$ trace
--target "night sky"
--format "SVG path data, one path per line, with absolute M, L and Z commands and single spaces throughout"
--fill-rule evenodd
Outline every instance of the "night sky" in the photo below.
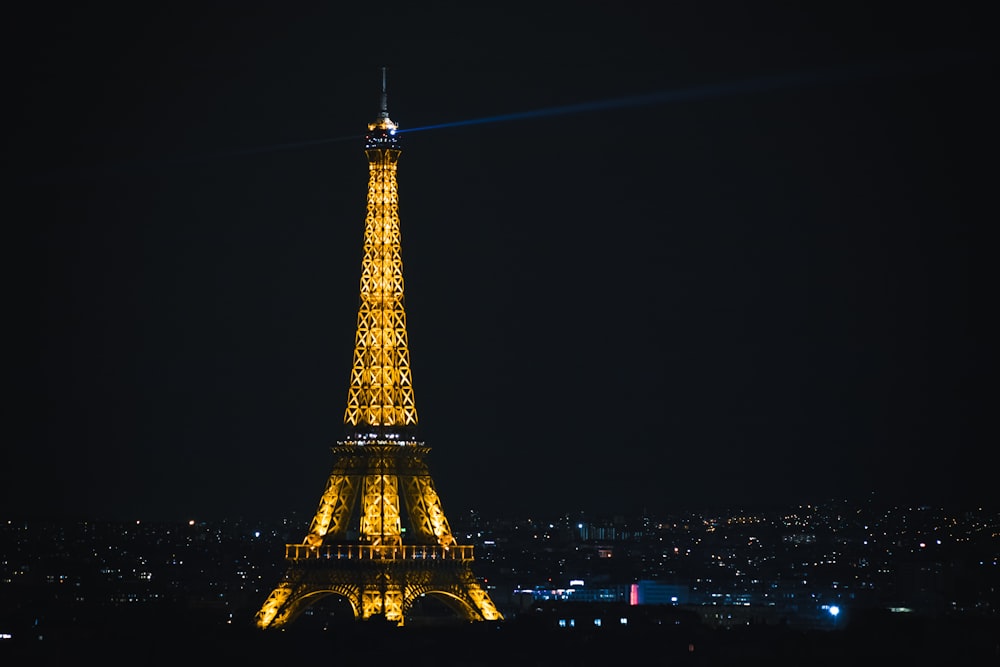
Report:
M 399 179 L 406 303 L 420 436 L 432 449 L 428 463 L 449 517 L 473 508 L 494 515 L 653 511 L 729 506 L 756 507 L 844 498 L 965 506 L 998 501 L 987 464 L 996 448 L 994 351 L 987 321 L 996 307 L 994 253 L 986 232 L 997 224 L 996 60 L 987 19 L 961 3 L 885 8 L 800 9 L 788 3 L 540 3 L 431 11 L 388 3 L 209 3 L 54 4 L 7 14 L 6 88 L 8 169 L 5 225 L 8 379 L 0 516 L 72 516 L 121 519 L 272 518 L 315 510 L 334 460 L 328 448 L 341 438 L 357 310 L 367 178 L 362 134 L 377 114 L 381 65 L 389 67 L 389 116 L 405 130 L 485 119 L 495 120 L 404 133 Z

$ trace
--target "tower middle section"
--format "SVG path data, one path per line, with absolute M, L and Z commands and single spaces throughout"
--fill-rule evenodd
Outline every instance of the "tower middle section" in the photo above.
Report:
M 385 116 L 369 126 L 370 133 L 366 145 L 369 170 L 367 205 L 360 284 L 360 299 L 348 397 L 344 420 L 346 425 L 357 432 L 369 427 L 379 430 L 410 427 L 418 424 L 415 404 L 407 334 L 401 249 L 397 167 L 401 151 L 395 141 L 395 125 Z

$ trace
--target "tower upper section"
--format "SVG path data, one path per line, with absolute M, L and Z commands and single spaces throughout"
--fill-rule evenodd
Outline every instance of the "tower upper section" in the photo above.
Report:
M 344 421 L 355 433 L 374 432 L 381 436 L 387 430 L 396 432 L 417 425 L 417 414 L 414 399 L 404 304 L 404 288 L 400 242 L 400 228 L 397 177 L 397 163 L 401 153 L 396 135 L 397 125 L 389 119 L 386 98 L 386 71 L 383 67 L 380 113 L 377 120 L 368 125 L 365 149 L 369 165 L 369 174 L 358 319 L 347 404 Z
M 378 118 L 374 122 L 368 123 L 368 133 L 366 137 L 366 149 L 385 148 L 398 148 L 398 138 L 396 134 L 398 127 L 389 117 L 387 106 L 387 68 L 382 67 L 382 89 L 380 99 L 380 110 Z

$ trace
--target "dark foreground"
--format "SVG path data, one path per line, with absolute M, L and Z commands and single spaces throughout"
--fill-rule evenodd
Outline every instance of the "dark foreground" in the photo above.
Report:
M 150 623 L 146 620 L 123 617 L 113 624 L 89 627 L 84 623 L 53 638 L 16 638 L 0 641 L 0 665 L 147 665 L 220 664 L 231 665 L 352 664 L 372 663 L 444 667 L 642 665 L 790 665 L 850 667 L 851 663 L 867 665 L 1000 665 L 1000 626 L 993 617 L 920 619 L 889 617 L 875 613 L 839 630 L 804 630 L 773 625 L 722 630 L 699 627 L 576 629 L 541 628 L 513 621 L 497 625 L 481 623 L 456 627 L 386 627 L 370 623 L 347 623 L 326 629 L 294 626 L 285 631 L 263 632 L 247 626 L 206 627 L 182 622 Z

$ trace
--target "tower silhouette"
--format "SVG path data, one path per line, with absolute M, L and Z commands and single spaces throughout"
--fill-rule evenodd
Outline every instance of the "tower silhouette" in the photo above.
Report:
M 256 614 L 255 623 L 261 629 L 283 628 L 297 619 L 302 612 L 328 595 L 340 595 L 350 603 L 356 620 L 380 619 L 403 626 L 407 614 L 424 595 L 436 598 L 452 610 L 454 617 L 471 621 L 502 620 L 502 616 L 472 572 L 473 546 L 456 544 L 425 460 L 431 449 L 415 439 L 416 415 L 405 317 L 396 167 L 401 153 L 396 126 L 387 113 L 386 68 L 382 68 L 382 87 L 379 116 L 369 125 L 364 149 L 370 164 L 357 327 L 344 422 L 348 436 L 332 448 L 336 460 L 318 507 L 302 544 L 286 544 L 287 571 Z

